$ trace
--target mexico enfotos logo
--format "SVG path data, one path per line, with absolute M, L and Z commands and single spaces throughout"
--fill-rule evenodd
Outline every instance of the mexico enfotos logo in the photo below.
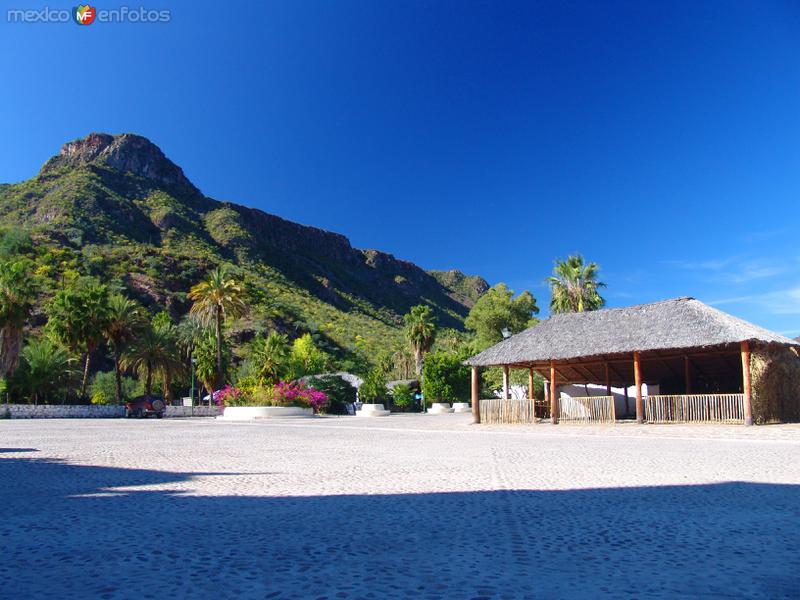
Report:
M 126 6 L 110 9 L 99 9 L 88 4 L 75 6 L 70 10 L 61 8 L 57 9 L 48 6 L 38 9 L 8 9 L 6 13 L 6 20 L 10 23 L 67 23 L 71 21 L 82 26 L 87 26 L 96 22 L 105 23 L 165 23 L 171 21 L 171 11 L 150 9 L 140 6 L 136 7 Z

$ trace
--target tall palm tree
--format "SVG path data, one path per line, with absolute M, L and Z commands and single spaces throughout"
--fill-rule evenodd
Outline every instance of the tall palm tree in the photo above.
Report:
M 114 356 L 115 378 L 115 396 L 117 405 L 122 403 L 122 377 L 120 364 L 123 350 L 145 325 L 142 311 L 137 303 L 119 294 L 113 294 L 109 300 L 109 320 L 106 325 L 105 335 L 112 347 Z
M 31 279 L 30 269 L 24 261 L 9 261 L 0 263 L 0 377 L 4 377 L 14 372 L 18 365 L 22 343 L 22 335 L 24 326 L 30 316 L 36 291 Z
M 213 323 L 215 331 L 216 347 L 217 386 L 222 383 L 223 375 L 223 352 L 222 327 L 226 317 L 237 318 L 247 313 L 247 306 L 245 302 L 245 292 L 243 286 L 229 276 L 227 269 L 220 266 L 209 273 L 208 278 L 192 287 L 189 293 L 189 297 L 193 302 L 190 313 L 199 317 L 202 322 L 208 325 Z
M 184 372 L 185 366 L 180 356 L 174 326 L 170 325 L 156 327 L 148 326 L 144 330 L 122 355 L 121 362 L 122 368 L 136 372 L 139 377 L 145 379 L 145 395 L 152 395 L 154 377 L 159 377 L 162 381 L 166 400 L 170 399 L 170 386 L 173 379 Z
M 410 312 L 404 316 L 405 328 L 405 332 L 415 358 L 415 368 L 417 377 L 421 377 L 422 374 L 424 354 L 431 348 L 435 340 L 436 332 L 436 318 L 431 308 L 426 305 L 418 305 L 411 308 Z
M 593 262 L 585 264 L 582 255 L 569 256 L 566 261 L 558 260 L 554 268 L 554 275 L 547 278 L 552 294 L 550 308 L 553 313 L 581 312 L 599 309 L 606 303 L 599 293 L 598 289 L 606 286 L 597 280 L 599 266 Z

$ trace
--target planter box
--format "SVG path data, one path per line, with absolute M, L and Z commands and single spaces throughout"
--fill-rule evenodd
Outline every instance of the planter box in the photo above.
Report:
M 469 403 L 463 402 L 453 403 L 453 412 L 458 413 L 467 413 L 471 412 L 471 407 Z
M 245 420 L 292 417 L 309 417 L 313 416 L 313 412 L 312 408 L 290 407 L 259 406 L 234 406 L 225 408 L 222 415 L 217 419 L 228 420 Z
M 440 414 L 453 413 L 454 410 L 449 403 L 433 403 L 431 407 L 428 409 L 428 413 L 433 414 Z
M 384 404 L 363 404 L 360 410 L 356 411 L 356 417 L 384 417 L 389 415 L 390 411 L 384 409 Z

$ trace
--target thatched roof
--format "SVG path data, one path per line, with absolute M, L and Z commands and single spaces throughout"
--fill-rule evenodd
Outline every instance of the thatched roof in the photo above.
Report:
M 728 314 L 692 298 L 679 298 L 670 300 L 621 308 L 555 315 L 536 325 L 497 344 L 466 361 L 469 366 L 496 366 L 510 364 L 526 364 L 543 361 L 576 359 L 645 351 L 713 347 L 748 341 L 787 346 L 800 346 L 798 342 Z

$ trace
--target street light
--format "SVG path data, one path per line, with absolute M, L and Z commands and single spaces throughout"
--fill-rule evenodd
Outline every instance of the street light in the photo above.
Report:
M 195 366 L 197 361 L 192 355 L 191 360 L 191 405 L 192 409 L 191 412 L 193 416 L 195 385 Z

